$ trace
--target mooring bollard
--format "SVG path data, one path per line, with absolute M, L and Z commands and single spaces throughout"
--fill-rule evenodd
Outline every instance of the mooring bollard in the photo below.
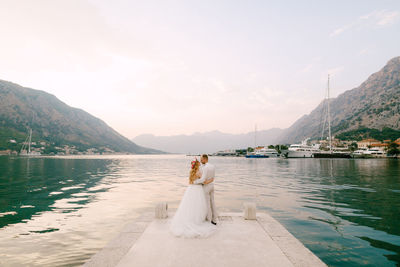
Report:
M 254 203 L 250 203 L 244 203 L 244 219 L 249 220 L 256 220 L 256 204 Z
M 156 205 L 155 212 L 155 217 L 158 219 L 163 219 L 168 217 L 168 206 L 167 202 L 161 202 Z

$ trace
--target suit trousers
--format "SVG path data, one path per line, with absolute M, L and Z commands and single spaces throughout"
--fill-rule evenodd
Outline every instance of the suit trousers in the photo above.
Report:
M 207 215 L 207 220 L 216 222 L 217 217 L 217 213 L 215 204 L 214 195 L 214 185 L 213 183 L 209 183 L 211 184 L 203 185 L 203 189 L 205 194 L 207 205 L 208 210 Z

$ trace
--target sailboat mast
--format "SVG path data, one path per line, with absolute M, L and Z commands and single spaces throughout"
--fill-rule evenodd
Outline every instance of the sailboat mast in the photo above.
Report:
M 255 123 L 255 128 L 254 139 L 255 137 L 254 142 L 254 148 L 258 147 L 257 146 L 257 126 Z
M 330 77 L 328 73 L 327 93 L 327 102 L 328 120 L 328 124 L 329 138 L 329 142 L 330 150 L 332 153 L 332 145 L 331 128 L 330 111 L 330 85 L 329 87 Z
M 31 141 L 32 133 L 32 129 L 30 129 L 29 140 L 28 153 L 32 152 L 31 151 Z

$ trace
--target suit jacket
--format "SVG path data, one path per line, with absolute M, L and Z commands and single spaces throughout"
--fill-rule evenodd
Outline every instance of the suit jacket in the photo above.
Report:
M 195 184 L 201 184 L 205 182 L 203 181 L 213 178 L 215 178 L 215 169 L 214 165 L 210 164 L 211 163 L 207 163 L 202 166 L 202 174 L 201 178 L 195 180 L 194 183 Z

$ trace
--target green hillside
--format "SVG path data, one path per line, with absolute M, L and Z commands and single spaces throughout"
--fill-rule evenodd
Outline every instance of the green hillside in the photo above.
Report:
M 71 151 L 78 152 L 83 152 L 89 150 L 93 152 L 126 153 L 140 154 L 147 153 L 162 153 L 159 151 L 146 148 L 137 145 L 114 130 L 101 120 L 80 109 L 74 108 L 67 105 L 54 96 L 43 91 L 26 88 L 10 82 L 0 80 L 0 150 L 10 149 L 13 150 L 19 150 L 28 133 L 29 128 L 33 129 L 32 141 L 36 143 L 36 147 L 42 147 L 45 153 L 56 152 L 61 150 L 56 148 L 68 147 Z M 9 141 L 15 140 L 16 144 Z
M 400 130 L 396 130 L 386 127 L 381 130 L 363 127 L 356 130 L 352 130 L 350 131 L 344 132 L 335 136 L 337 139 L 344 140 L 352 140 L 359 141 L 363 139 L 372 138 L 381 141 L 385 140 L 389 140 L 393 141 L 399 138 L 400 138 Z

